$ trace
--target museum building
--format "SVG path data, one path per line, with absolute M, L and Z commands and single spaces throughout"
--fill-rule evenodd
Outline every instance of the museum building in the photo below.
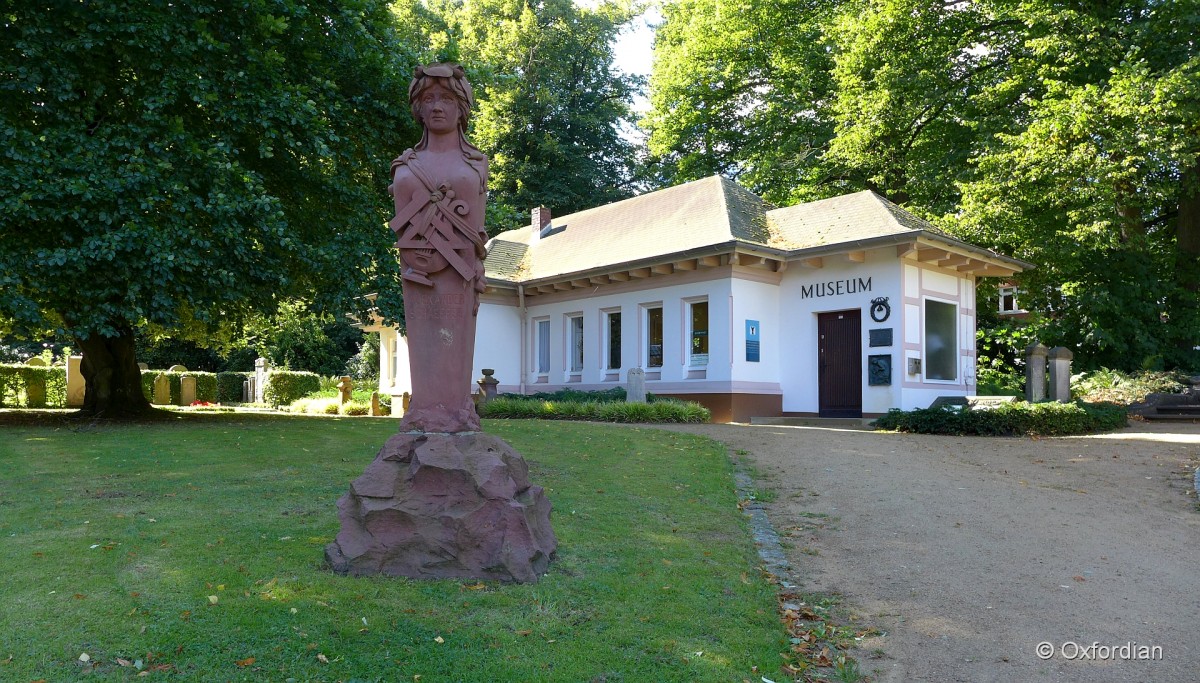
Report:
M 487 243 L 487 287 L 479 308 L 474 367 L 494 369 L 501 393 L 536 393 L 562 389 L 601 390 L 625 384 L 630 368 L 643 368 L 649 393 L 697 401 L 710 408 L 717 423 L 773 416 L 873 417 L 895 408 L 927 407 L 937 396 L 974 395 L 976 292 L 981 277 L 1009 278 L 1031 265 L 951 237 L 870 190 L 779 209 L 729 179 L 715 176 L 558 218 L 544 208 L 534 209 L 530 225 L 498 235 Z M 381 391 L 398 396 L 409 390 L 407 344 L 397 329 L 378 325 L 366 328 L 381 333 Z

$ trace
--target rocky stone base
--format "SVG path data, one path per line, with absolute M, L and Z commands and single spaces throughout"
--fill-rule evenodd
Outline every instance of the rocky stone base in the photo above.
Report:
M 361 576 L 381 574 L 417 578 L 464 578 L 534 583 L 546 569 L 558 545 L 549 521 L 551 506 L 542 488 L 528 483 L 528 467 L 520 454 L 500 438 L 480 432 L 466 433 L 399 433 L 388 440 L 375 459 L 337 503 L 341 529 L 334 542 L 326 547 L 326 558 L 335 573 Z

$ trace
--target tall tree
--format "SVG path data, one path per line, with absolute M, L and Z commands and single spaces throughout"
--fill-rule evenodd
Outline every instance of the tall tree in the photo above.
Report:
M 633 17 L 628 1 L 604 1 L 594 8 L 578 6 L 570 0 L 549 0 L 533 3 L 522 0 L 452 0 L 432 7 L 445 24 L 443 36 L 432 41 L 442 47 L 440 56 L 461 61 L 471 70 L 479 104 L 474 120 L 473 140 L 490 158 L 489 229 L 494 231 L 526 224 L 530 208 L 545 204 L 558 213 L 569 213 L 631 196 L 634 147 L 622 130 L 632 122 L 631 101 L 639 86 L 638 78 L 620 73 L 613 65 L 613 43 L 621 26 Z
M 1043 329 L 1047 342 L 1076 346 L 1083 362 L 1130 366 L 1147 358 L 1171 365 L 1200 365 L 1192 346 L 1200 335 L 1196 268 L 1200 268 L 1198 64 L 1199 3 L 1152 0 L 1061 1 L 849 0 L 810 3 L 781 14 L 763 0 L 673 0 L 665 10 L 651 83 L 650 148 L 667 169 L 662 176 L 686 179 L 718 171 L 740 177 L 773 201 L 784 203 L 871 188 L 963 237 L 1021 256 L 1039 265 L 1021 284 L 1029 290 L 1023 302 L 1052 311 Z M 787 65 L 793 77 L 782 77 L 775 65 Z
M 271 312 L 285 296 L 307 296 L 321 308 L 340 311 L 367 288 L 380 288 L 382 304 L 395 303 L 395 261 L 389 250 L 386 161 L 414 139 L 417 133 L 404 105 L 414 57 L 396 41 L 392 15 L 380 0 L 285 2 L 250 0 L 235 9 L 219 1 L 67 3 L 7 0 L 0 14 L 0 187 L 0 334 L 32 337 L 56 331 L 73 336 L 83 353 L 88 412 L 110 415 L 146 410 L 135 359 L 134 330 L 143 327 L 209 343 L 231 338 L 239 322 L 253 311 Z

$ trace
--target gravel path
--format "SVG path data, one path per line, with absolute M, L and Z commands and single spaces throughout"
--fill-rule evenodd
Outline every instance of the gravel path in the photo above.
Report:
M 751 467 L 757 487 L 775 493 L 766 510 L 784 545 L 793 575 L 805 592 L 838 592 L 859 623 L 876 627 L 885 635 L 867 639 L 855 655 L 875 682 L 1050 681 L 1193 683 L 1200 680 L 1200 512 L 1193 488 L 1194 471 L 1200 464 L 1200 425 L 1139 424 L 1120 433 L 1081 438 L 1017 439 L 921 436 L 808 427 L 713 425 L 673 427 L 726 442 Z M 1054 648 L 1049 658 L 1038 657 L 1039 642 Z

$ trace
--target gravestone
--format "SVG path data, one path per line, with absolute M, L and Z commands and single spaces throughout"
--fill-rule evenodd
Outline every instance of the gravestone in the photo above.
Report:
M 1046 362 L 1048 351 L 1046 347 L 1040 343 L 1036 342 L 1026 347 L 1026 384 L 1025 389 L 1026 401 L 1030 403 L 1043 402 L 1046 398 Z
M 181 379 L 180 405 L 185 406 L 189 406 L 196 401 L 196 377 L 192 375 L 184 375 Z
M 470 391 L 479 294 L 486 289 L 483 262 L 487 237 L 484 227 L 488 159 L 464 138 L 472 104 L 471 90 L 461 67 L 450 63 L 418 67 L 409 89 L 410 106 L 424 133 L 419 143 L 392 162 L 390 188 L 396 212 L 389 224 L 398 237 L 412 388 L 411 401 L 406 392 L 399 434 L 388 440 L 373 461 L 338 502 L 339 532 L 324 554 L 334 572 L 358 576 L 371 575 L 537 582 L 558 547 L 550 522 L 551 506 L 542 488 L 529 482 L 527 465 L 520 454 L 500 438 L 482 432 Z
M 84 401 L 86 386 L 85 381 L 81 373 L 81 366 L 82 356 L 71 356 L 67 359 L 66 374 L 66 402 L 68 407 L 83 407 Z
M 180 373 L 184 373 L 188 372 L 188 368 L 180 364 L 176 364 L 169 367 L 168 370 L 170 372 Z
M 634 367 L 629 370 L 627 376 L 626 403 L 646 403 L 645 370 L 639 367 Z
M 32 367 L 46 367 L 47 365 L 46 361 L 39 356 L 34 356 L 25 361 L 25 365 Z
M 352 400 L 352 395 L 353 383 L 351 377 L 347 376 L 341 376 L 338 384 L 336 385 L 339 392 L 339 403 L 344 404 Z
M 152 403 L 158 405 L 167 405 L 171 403 L 170 388 L 170 381 L 166 374 L 158 374 L 153 381 Z
M 26 401 L 26 406 L 30 408 L 38 408 L 45 407 L 47 396 L 46 375 L 43 373 L 37 373 L 29 376 L 25 385 Z M 26 361 L 26 366 L 37 367 L 47 367 L 46 361 L 39 357 L 33 357 Z
M 371 393 L 370 406 L 370 416 L 378 416 L 382 415 L 382 409 L 380 401 L 380 393 L 377 391 Z
M 1065 403 L 1071 402 L 1070 387 L 1072 352 L 1068 349 L 1062 346 L 1051 349 L 1048 354 L 1049 360 L 1049 370 L 1050 400 Z
M 140 362 L 136 365 L 138 365 L 140 371 L 144 371 L 149 370 L 149 368 L 148 364 L 143 362 Z

